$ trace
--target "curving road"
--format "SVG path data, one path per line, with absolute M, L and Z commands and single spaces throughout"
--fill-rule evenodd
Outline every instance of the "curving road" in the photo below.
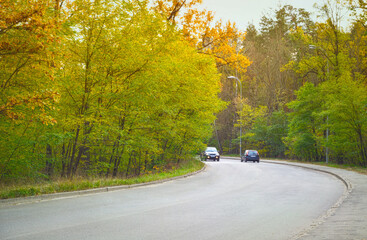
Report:
M 242 163 L 238 160 L 223 159 L 219 162 L 207 162 L 206 171 L 191 177 L 154 185 L 98 194 L 5 207 L 0 209 L 0 239 L 125 239 L 129 240 L 140 239 L 167 239 L 171 240 L 188 239 L 290 239 L 305 228 L 309 227 L 316 219 L 333 205 L 343 193 L 344 185 L 333 176 L 326 174 L 289 166 L 266 163 Z

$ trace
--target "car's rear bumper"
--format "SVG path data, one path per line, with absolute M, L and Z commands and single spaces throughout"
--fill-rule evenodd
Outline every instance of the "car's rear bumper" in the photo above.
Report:
M 260 159 L 258 158 L 243 158 L 244 161 L 260 161 Z

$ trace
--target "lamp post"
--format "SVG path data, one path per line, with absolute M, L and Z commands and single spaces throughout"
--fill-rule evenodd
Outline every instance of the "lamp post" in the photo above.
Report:
M 240 156 L 241 158 L 242 150 L 242 116 L 240 111 L 240 142 L 239 146 L 240 150 Z M 242 106 L 242 84 L 241 82 L 237 77 L 233 76 L 228 76 L 228 79 L 234 79 L 238 81 L 240 86 L 240 92 L 241 108 Z
M 309 49 L 313 49 L 312 50 L 319 48 L 322 52 L 323 51 L 326 56 L 326 51 L 321 47 L 320 47 L 313 45 L 309 45 Z M 326 159 L 326 163 L 328 163 L 329 159 L 329 153 L 327 145 L 325 149 Z M 329 81 L 329 59 L 330 58 L 326 57 L 327 61 L 327 78 Z M 326 133 L 326 146 L 328 142 L 329 131 L 329 128 L 327 126 Z M 328 115 L 327 117 L 327 125 L 328 123 Z

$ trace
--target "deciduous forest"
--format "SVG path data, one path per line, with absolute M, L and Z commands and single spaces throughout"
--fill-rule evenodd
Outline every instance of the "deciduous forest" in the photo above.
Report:
M 226 87 L 220 94 L 221 98 L 231 104 L 227 109 L 218 114 L 216 125 L 217 137 L 211 138 L 211 144 L 217 143 L 223 152 L 238 153 L 239 145 L 239 130 L 242 126 L 242 149 L 259 149 L 261 156 L 293 159 L 318 162 L 327 160 L 332 163 L 357 165 L 367 167 L 367 52 L 367 5 L 365 1 L 348 1 L 330 0 L 319 6 L 315 6 L 315 10 L 324 21 L 314 22 L 307 11 L 287 5 L 276 10 L 270 15 L 262 16 L 259 30 L 251 24 L 246 30 L 246 37 L 242 44 L 241 53 L 249 58 L 252 62 L 245 73 L 237 74 L 242 82 L 243 97 L 241 100 L 232 85 Z M 234 74 L 233 70 L 225 67 L 220 70 L 225 76 Z M 350 18 L 349 27 L 341 26 L 346 17 Z
M 307 11 L 286 5 L 261 18 L 259 30 L 253 24 L 241 31 L 235 23 L 215 21 L 213 12 L 200 9 L 200 0 L 0 0 L 0 183 L 35 181 L 57 178 L 90 177 L 115 177 L 126 178 L 148 173 L 156 168 L 173 168 L 186 159 L 197 155 L 207 145 L 215 146 L 224 154 L 239 154 L 240 135 L 243 149 L 258 149 L 262 157 L 288 158 L 309 161 L 324 161 L 327 155 L 329 162 L 367 166 L 367 4 L 363 1 L 343 0 L 330 0 L 315 8 L 324 21 L 315 22 Z M 345 12 L 352 17 L 348 27 L 342 27 L 341 22 Z M 227 76 L 236 76 L 242 84 L 232 79 Z

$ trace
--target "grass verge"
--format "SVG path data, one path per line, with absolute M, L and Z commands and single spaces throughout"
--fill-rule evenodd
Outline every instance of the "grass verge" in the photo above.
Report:
M 270 159 L 268 160 L 273 160 L 289 162 L 292 163 L 292 162 L 297 163 L 311 164 L 315 165 L 324 166 L 341 169 L 352 171 L 365 175 L 367 175 L 367 168 L 362 167 L 360 166 L 344 164 L 340 164 L 321 162 L 310 162 L 306 161 L 290 160 L 274 159 Z
M 313 164 L 323 166 L 331 167 L 336 168 L 352 171 L 365 175 L 367 175 L 367 168 L 359 167 L 361 166 L 347 165 L 343 165 L 331 163 L 319 162 L 308 162 L 306 163 Z
M 104 178 L 96 179 L 82 179 L 80 178 L 72 180 L 63 179 L 46 183 L 27 185 L 7 186 L 0 188 L 0 199 L 6 199 L 13 198 L 34 196 L 38 195 L 55 193 L 62 192 L 66 192 L 113 186 L 124 185 L 129 185 L 149 182 L 171 178 L 188 174 L 200 170 L 205 164 L 197 160 L 188 160 L 178 168 L 167 171 L 148 174 L 126 179 L 110 178 L 108 179 Z

